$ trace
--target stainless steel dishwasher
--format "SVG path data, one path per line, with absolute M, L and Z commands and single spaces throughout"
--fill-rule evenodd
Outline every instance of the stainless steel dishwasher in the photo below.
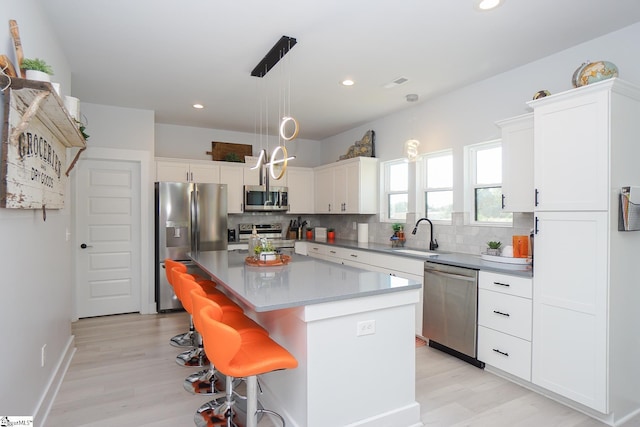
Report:
M 477 318 L 478 270 L 442 264 L 426 261 L 424 272 L 423 319 L 423 336 L 429 340 L 429 346 L 446 352 L 479 367 L 484 367 L 484 363 L 477 360 Z

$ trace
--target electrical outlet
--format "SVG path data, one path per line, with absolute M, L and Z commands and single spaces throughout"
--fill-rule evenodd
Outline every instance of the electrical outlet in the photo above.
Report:
M 45 366 L 46 358 L 46 350 L 47 344 L 44 344 L 41 349 L 41 367 L 43 367 Z
M 354 220 L 352 223 L 352 229 L 355 230 L 357 229 L 357 224 Z
M 361 336 L 375 334 L 375 320 L 368 320 L 366 321 L 361 321 L 357 323 L 357 336 Z

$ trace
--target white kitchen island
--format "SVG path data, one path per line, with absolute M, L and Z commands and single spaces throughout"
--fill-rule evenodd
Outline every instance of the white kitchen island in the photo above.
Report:
M 267 328 L 272 338 L 291 352 L 299 362 L 298 368 L 265 374 L 260 377 L 261 394 L 259 398 L 264 407 L 278 412 L 286 419 L 287 426 L 302 427 L 351 426 L 392 427 L 422 426 L 420 419 L 420 406 L 415 399 L 415 344 L 414 327 L 415 305 L 418 301 L 421 283 L 381 273 L 372 272 L 294 254 L 289 265 L 273 267 L 258 267 L 245 265 L 246 251 L 212 251 L 192 254 L 192 259 L 230 295 L 244 307 L 247 314 Z

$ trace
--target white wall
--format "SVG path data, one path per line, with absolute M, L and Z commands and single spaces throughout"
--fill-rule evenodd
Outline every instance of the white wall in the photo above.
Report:
M 269 152 L 279 144 L 276 137 L 272 135 L 268 140 L 268 146 L 266 135 L 262 137 L 262 143 L 259 135 L 248 133 L 162 124 L 156 124 L 155 157 L 166 157 L 205 160 L 211 160 L 211 156 L 206 154 L 211 148 L 211 141 L 245 144 L 251 144 L 253 148 L 253 155 L 257 156 L 261 148 L 270 148 Z M 321 155 L 321 145 L 317 141 L 301 139 L 297 139 L 286 143 L 288 154 L 296 156 L 296 160 L 289 163 L 293 166 L 310 167 L 319 165 L 318 160 Z
M 47 219 L 43 222 L 42 211 L 0 209 L 0 243 L 2 263 L 2 308 L 0 312 L 0 340 L 2 347 L 0 354 L 0 415 L 36 415 L 36 426 L 41 422 L 40 417 L 50 401 L 51 383 L 56 380 L 57 366 L 73 343 L 71 335 L 71 270 L 70 243 L 66 239 L 66 232 L 70 227 L 70 199 L 67 185 L 64 209 L 47 211 Z M 62 83 L 63 92 L 68 94 L 70 75 L 66 59 L 41 12 L 38 2 L 34 0 L 4 0 L 0 9 L 0 20 L 5 30 L 0 33 L 0 52 L 14 52 L 8 29 L 8 20 L 15 19 L 18 23 L 25 57 L 41 57 L 51 64 L 55 72 L 54 80 Z M 41 349 L 46 343 L 46 364 L 41 368 Z

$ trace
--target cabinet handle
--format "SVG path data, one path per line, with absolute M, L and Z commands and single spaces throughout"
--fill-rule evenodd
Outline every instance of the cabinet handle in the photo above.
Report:
M 331 250 L 330 253 L 335 254 L 336 252 L 337 251 Z
M 510 284 L 498 282 L 495 282 L 494 280 L 493 284 L 496 285 L 507 287 L 510 287 Z
M 350 254 L 351 257 L 357 258 L 359 256 L 356 254 Z
M 188 183 L 189 179 L 189 173 L 187 170 L 186 175 L 186 180 Z
M 504 352 L 494 348 L 493 351 L 500 354 L 505 356 L 507 357 L 510 355 L 506 352 Z
M 539 202 L 538 201 L 539 190 L 536 188 L 534 192 L 534 206 L 538 206 Z
M 538 227 L 538 223 L 539 219 L 536 215 L 535 220 L 534 231 L 534 235 L 535 234 L 537 235 L 539 230 Z
M 331 212 L 331 205 L 329 202 L 328 207 L 328 212 Z
M 495 310 L 493 310 L 494 313 L 502 316 L 509 317 L 510 317 L 510 314 L 502 312 Z
M 505 196 L 506 195 L 502 194 L 502 209 L 505 209 Z

